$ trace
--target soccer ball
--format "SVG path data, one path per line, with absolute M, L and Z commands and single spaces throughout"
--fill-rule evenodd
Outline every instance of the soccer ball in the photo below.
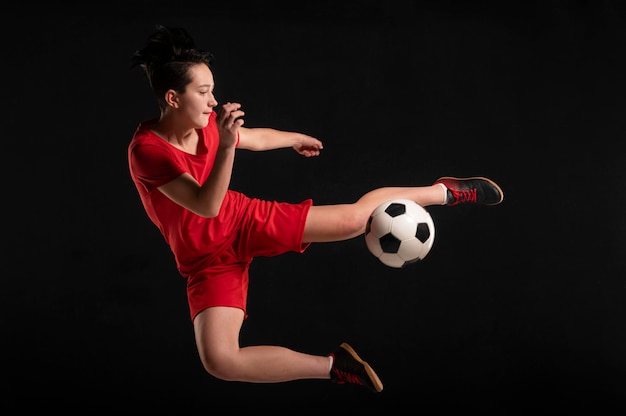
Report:
M 392 199 L 378 206 L 371 214 L 366 225 L 365 240 L 369 251 L 385 265 L 396 268 L 402 268 L 407 265 L 424 259 L 429 252 L 434 242 L 435 234 L 434 223 L 431 216 L 427 210 L 413 201 L 405 199 Z

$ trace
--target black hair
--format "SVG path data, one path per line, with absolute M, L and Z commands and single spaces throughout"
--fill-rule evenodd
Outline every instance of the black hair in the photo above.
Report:
M 164 109 L 166 105 L 165 94 L 170 88 L 182 94 L 186 87 L 192 80 L 189 74 L 189 68 L 195 64 L 203 63 L 210 67 L 214 58 L 211 53 L 196 48 L 194 40 L 184 28 L 176 27 L 168 27 L 157 24 L 155 32 L 150 35 L 144 47 L 136 51 L 132 57 L 132 67 L 138 66 L 142 68 L 156 97 L 160 108 Z

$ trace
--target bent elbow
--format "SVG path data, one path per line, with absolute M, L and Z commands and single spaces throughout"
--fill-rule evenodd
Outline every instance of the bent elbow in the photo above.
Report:
M 215 217 L 219 214 L 220 208 L 219 206 L 215 207 L 211 206 L 204 206 L 194 210 L 194 214 L 195 213 L 200 216 L 206 218 L 213 218 Z

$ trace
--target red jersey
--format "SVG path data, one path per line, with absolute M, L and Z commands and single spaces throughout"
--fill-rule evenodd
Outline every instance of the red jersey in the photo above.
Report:
M 162 193 L 157 188 L 188 172 L 201 184 L 205 182 L 212 168 L 219 143 L 219 135 L 215 120 L 216 114 L 212 113 L 207 126 L 199 131 L 198 155 L 193 155 L 176 148 L 150 130 L 156 119 L 140 123 L 128 147 L 128 156 L 130 172 L 148 216 L 161 232 L 174 254 L 178 269 L 187 280 L 187 292 L 192 320 L 203 309 L 214 306 L 228 306 L 241 308 L 246 311 L 249 266 L 255 256 L 274 256 L 290 251 L 303 252 L 310 244 L 302 242 L 308 211 L 313 201 L 308 199 L 296 204 L 250 198 L 241 193 L 229 189 L 222 202 L 218 216 L 211 218 L 202 217 L 175 203 Z
M 222 206 L 230 208 L 221 210 L 219 217 L 207 218 L 199 216 L 172 201 L 157 189 L 186 172 L 190 174 L 201 184 L 206 180 L 212 169 L 219 142 L 219 134 L 215 123 L 216 113 L 212 112 L 206 127 L 198 131 L 199 137 L 198 154 L 194 155 L 180 150 L 155 134 L 149 129 L 158 120 L 152 119 L 141 123 L 136 130 L 128 148 L 129 167 L 132 180 L 135 184 L 146 212 L 152 222 L 158 227 L 175 256 L 180 273 L 187 277 L 234 239 L 234 232 L 238 225 L 239 210 L 231 204 L 237 205 L 237 195 L 229 190 Z

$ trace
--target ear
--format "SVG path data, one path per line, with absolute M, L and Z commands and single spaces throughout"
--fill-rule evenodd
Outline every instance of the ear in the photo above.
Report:
M 172 89 L 169 89 L 165 94 L 165 100 L 167 104 L 171 107 L 175 108 L 179 108 L 179 97 L 176 91 Z

